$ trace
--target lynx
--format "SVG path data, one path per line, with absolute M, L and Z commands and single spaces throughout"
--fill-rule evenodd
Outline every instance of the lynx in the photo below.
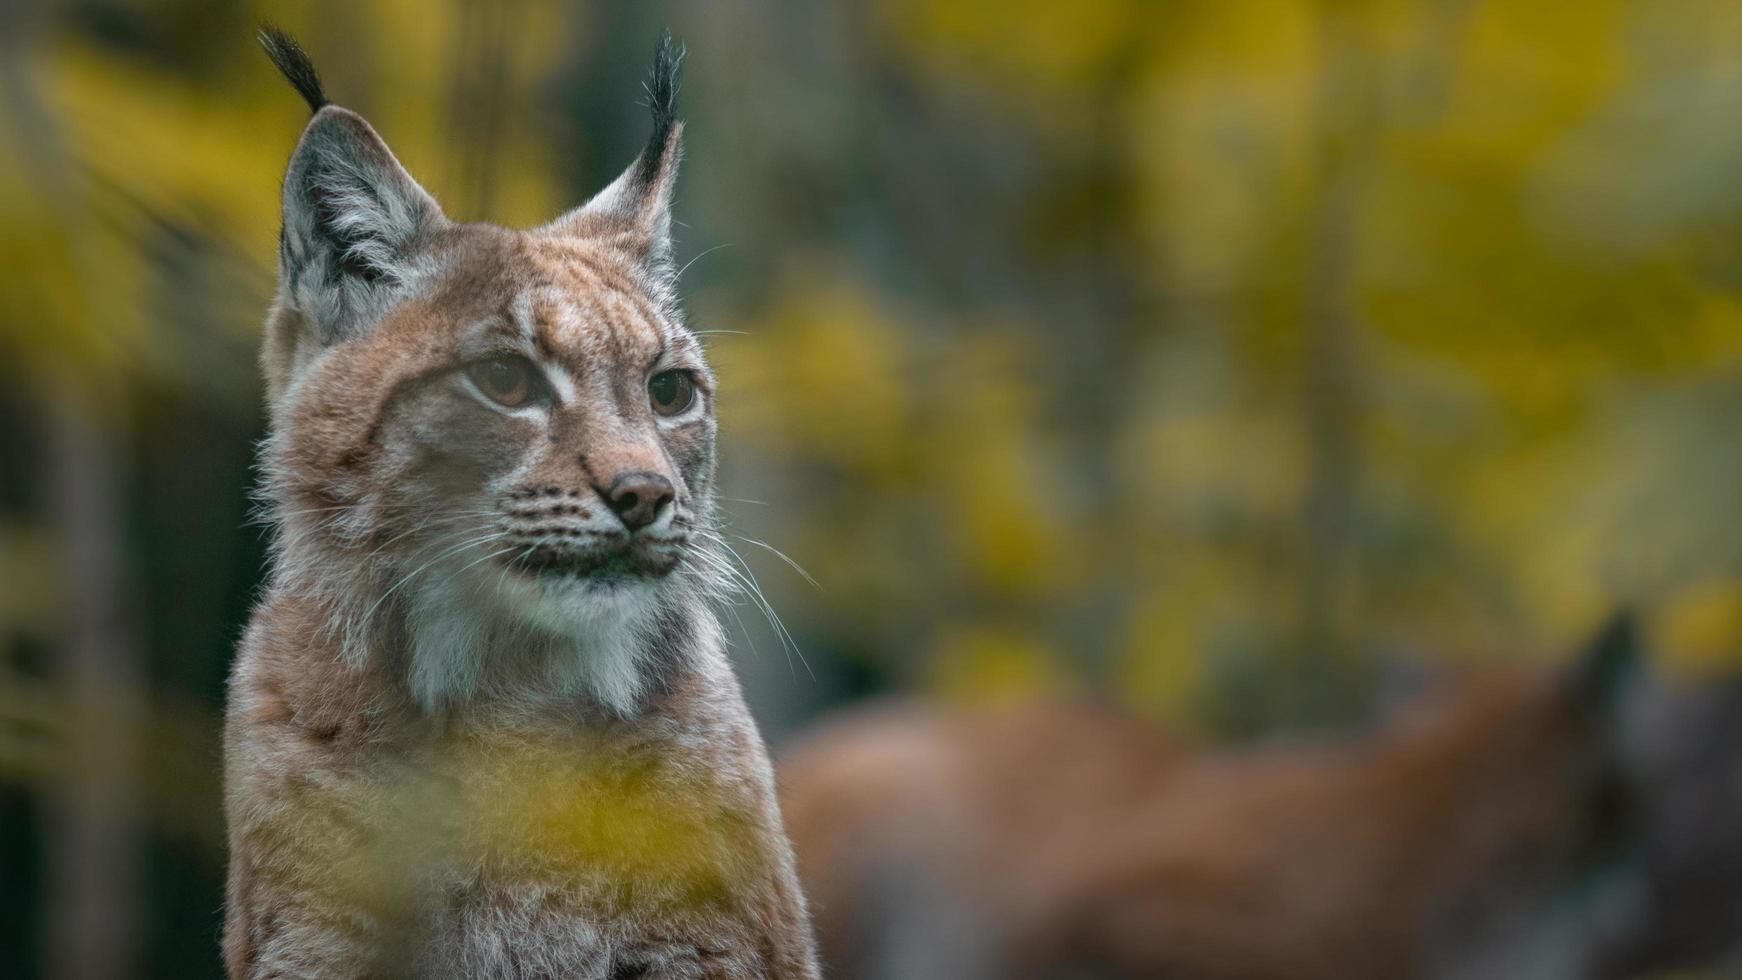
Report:
M 1569 673 L 1487 669 L 1413 705 L 1381 733 L 1326 745 L 1196 752 L 1104 708 L 1054 705 L 971 715 L 891 708 L 839 721 L 797 748 L 780 767 L 802 877 L 815 901 L 827 973 L 845 980 L 991 980 L 995 978 L 1186 978 L 1190 980 L 1373 980 L 1414 977 L 1472 980 L 1601 980 L 1742 960 L 1742 723 L 1742 681 L 1679 688 L 1645 668 L 1628 627 L 1618 622 Z
M 268 28 L 261 43 L 313 112 L 285 173 L 277 296 L 266 321 L 262 360 L 271 417 L 261 468 L 275 533 L 271 579 L 242 641 L 231 680 L 226 729 L 226 791 L 230 857 L 224 951 L 230 977 L 814 978 L 815 954 L 764 747 L 729 666 L 713 604 L 725 582 L 714 525 L 715 379 L 677 307 L 668 227 L 683 128 L 673 115 L 681 54 L 665 35 L 651 69 L 652 135 L 636 162 L 589 202 L 530 232 L 450 221 L 361 116 L 328 103 L 308 57 L 291 38 Z

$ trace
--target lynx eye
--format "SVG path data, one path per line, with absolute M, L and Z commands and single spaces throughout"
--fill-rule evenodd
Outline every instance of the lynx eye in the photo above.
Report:
M 533 366 L 523 359 L 516 357 L 500 357 L 478 362 L 466 368 L 467 376 L 486 397 L 504 407 L 511 408 L 519 407 L 531 400 L 539 388 Z
M 657 414 L 668 417 L 678 415 L 690 407 L 695 398 L 695 383 L 693 375 L 688 370 L 668 370 L 657 373 L 649 380 L 648 387 L 651 406 Z

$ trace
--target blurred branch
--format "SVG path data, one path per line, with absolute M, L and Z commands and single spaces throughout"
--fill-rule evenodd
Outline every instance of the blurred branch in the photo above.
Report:
M 48 975 L 76 980 L 126 980 L 140 966 L 143 867 L 140 842 L 131 817 L 137 793 L 135 696 L 144 678 L 122 552 L 123 470 L 116 434 L 122 427 L 99 421 L 98 402 L 68 395 L 50 404 L 39 495 L 64 555 L 59 564 L 71 617 L 60 647 L 59 671 L 67 694 L 59 715 L 67 720 L 56 745 L 43 706 L 8 697 L 12 723 L 0 730 L 0 762 L 22 768 L 52 760 L 59 777 L 46 801 L 46 968 Z M 22 178 L 38 188 L 42 203 L 68 227 L 78 202 L 67 181 L 69 157 L 26 72 L 9 71 L 0 76 L 9 117 L 30 129 L 16 164 Z M 71 248 L 74 290 L 92 293 L 94 284 L 112 285 L 111 272 L 85 249 Z M 8 37 L 22 46 L 44 34 L 9 16 Z
M 105 980 L 135 975 L 139 962 L 143 890 L 140 842 L 131 815 L 137 806 L 139 705 L 135 702 L 144 680 L 119 543 L 126 538 L 120 521 L 122 480 L 116 436 L 95 424 L 79 404 L 58 405 L 49 442 L 51 458 L 44 474 L 45 499 L 51 501 L 67 554 L 74 622 L 65 640 L 62 670 L 67 690 L 66 770 L 51 801 L 48 964 L 51 975 L 72 980 Z
M 138 775 L 137 794 L 129 800 L 100 799 L 92 801 L 108 809 L 118 801 L 128 805 L 122 816 L 143 832 L 155 833 L 220 861 L 224 845 L 219 778 L 221 722 L 216 716 L 192 704 L 156 700 L 147 703 L 138 693 L 107 684 L 93 686 L 86 694 L 82 707 L 90 713 L 82 719 L 65 687 L 0 671 L 0 782 L 31 787 L 50 798 L 67 796 L 61 786 L 75 776 L 73 746 L 81 725 L 91 725 L 90 715 L 103 720 L 120 713 L 132 713 L 132 747 L 129 759 Z
M 1325 5 L 1321 16 L 1323 68 L 1317 102 L 1318 192 L 1311 220 L 1305 304 L 1306 363 L 1303 404 L 1310 469 L 1301 518 L 1303 545 L 1299 584 L 1301 681 L 1308 686 L 1295 708 L 1315 717 L 1343 715 L 1364 684 L 1365 664 L 1352 662 L 1362 619 L 1360 592 L 1363 385 L 1362 329 L 1357 308 L 1358 249 L 1363 204 L 1375 175 L 1386 119 L 1378 52 L 1368 23 L 1372 10 L 1334 1 Z M 1417 58 L 1411 93 L 1432 113 L 1443 104 L 1441 91 L 1457 64 L 1450 53 L 1473 6 L 1465 0 L 1443 0 L 1428 11 L 1432 30 L 1424 52 Z
M 522 32 L 526 13 L 520 0 L 505 2 L 461 5 L 459 13 L 462 28 L 455 38 L 455 48 L 449 61 L 457 67 L 450 94 L 453 123 L 462 137 L 455 147 L 460 156 L 458 188 L 462 191 L 457 212 L 468 215 L 489 215 L 494 209 L 494 193 L 499 181 L 498 152 L 504 137 L 504 122 L 509 112 L 509 40 Z
M 1319 93 L 1319 188 L 1308 241 L 1311 250 L 1305 298 L 1307 359 L 1303 395 L 1310 468 L 1302 515 L 1303 548 L 1300 584 L 1301 631 L 1299 649 L 1305 670 L 1298 680 L 1347 678 L 1349 665 L 1338 661 L 1350 651 L 1361 457 L 1357 434 L 1361 367 L 1353 298 L 1353 268 L 1362 199 L 1370 177 L 1376 132 L 1371 52 L 1357 10 L 1335 3 L 1327 5 L 1322 16 L 1324 66 Z M 1295 706 L 1313 715 L 1338 711 L 1339 691 L 1322 689 L 1301 692 L 1311 703 Z

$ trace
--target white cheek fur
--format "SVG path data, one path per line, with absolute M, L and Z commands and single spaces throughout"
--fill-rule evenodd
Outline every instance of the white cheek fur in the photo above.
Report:
M 511 573 L 488 573 L 434 579 L 413 590 L 407 623 L 412 635 L 411 690 L 427 711 L 468 700 L 477 693 L 494 659 L 537 651 L 544 663 L 542 691 L 558 697 L 585 694 L 620 714 L 628 716 L 643 691 L 643 657 L 658 608 L 658 583 L 624 583 L 607 586 L 585 580 L 549 583 L 525 579 Z

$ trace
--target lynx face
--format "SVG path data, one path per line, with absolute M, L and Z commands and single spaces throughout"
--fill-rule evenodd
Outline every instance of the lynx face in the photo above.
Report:
M 305 89 L 315 113 L 286 172 L 279 291 L 263 355 L 275 422 L 265 461 L 284 534 L 279 574 L 302 577 L 344 613 L 353 657 L 376 656 L 402 637 L 414 693 L 431 707 L 514 681 L 566 693 L 588 689 L 608 706 L 627 711 L 651 666 L 635 661 L 677 596 L 709 589 L 715 387 L 698 342 L 679 319 L 670 271 L 669 206 L 682 133 L 672 116 L 677 57 L 665 46 L 653 69 L 654 134 L 638 162 L 593 200 L 542 228 L 525 232 L 449 221 L 362 118 Z

